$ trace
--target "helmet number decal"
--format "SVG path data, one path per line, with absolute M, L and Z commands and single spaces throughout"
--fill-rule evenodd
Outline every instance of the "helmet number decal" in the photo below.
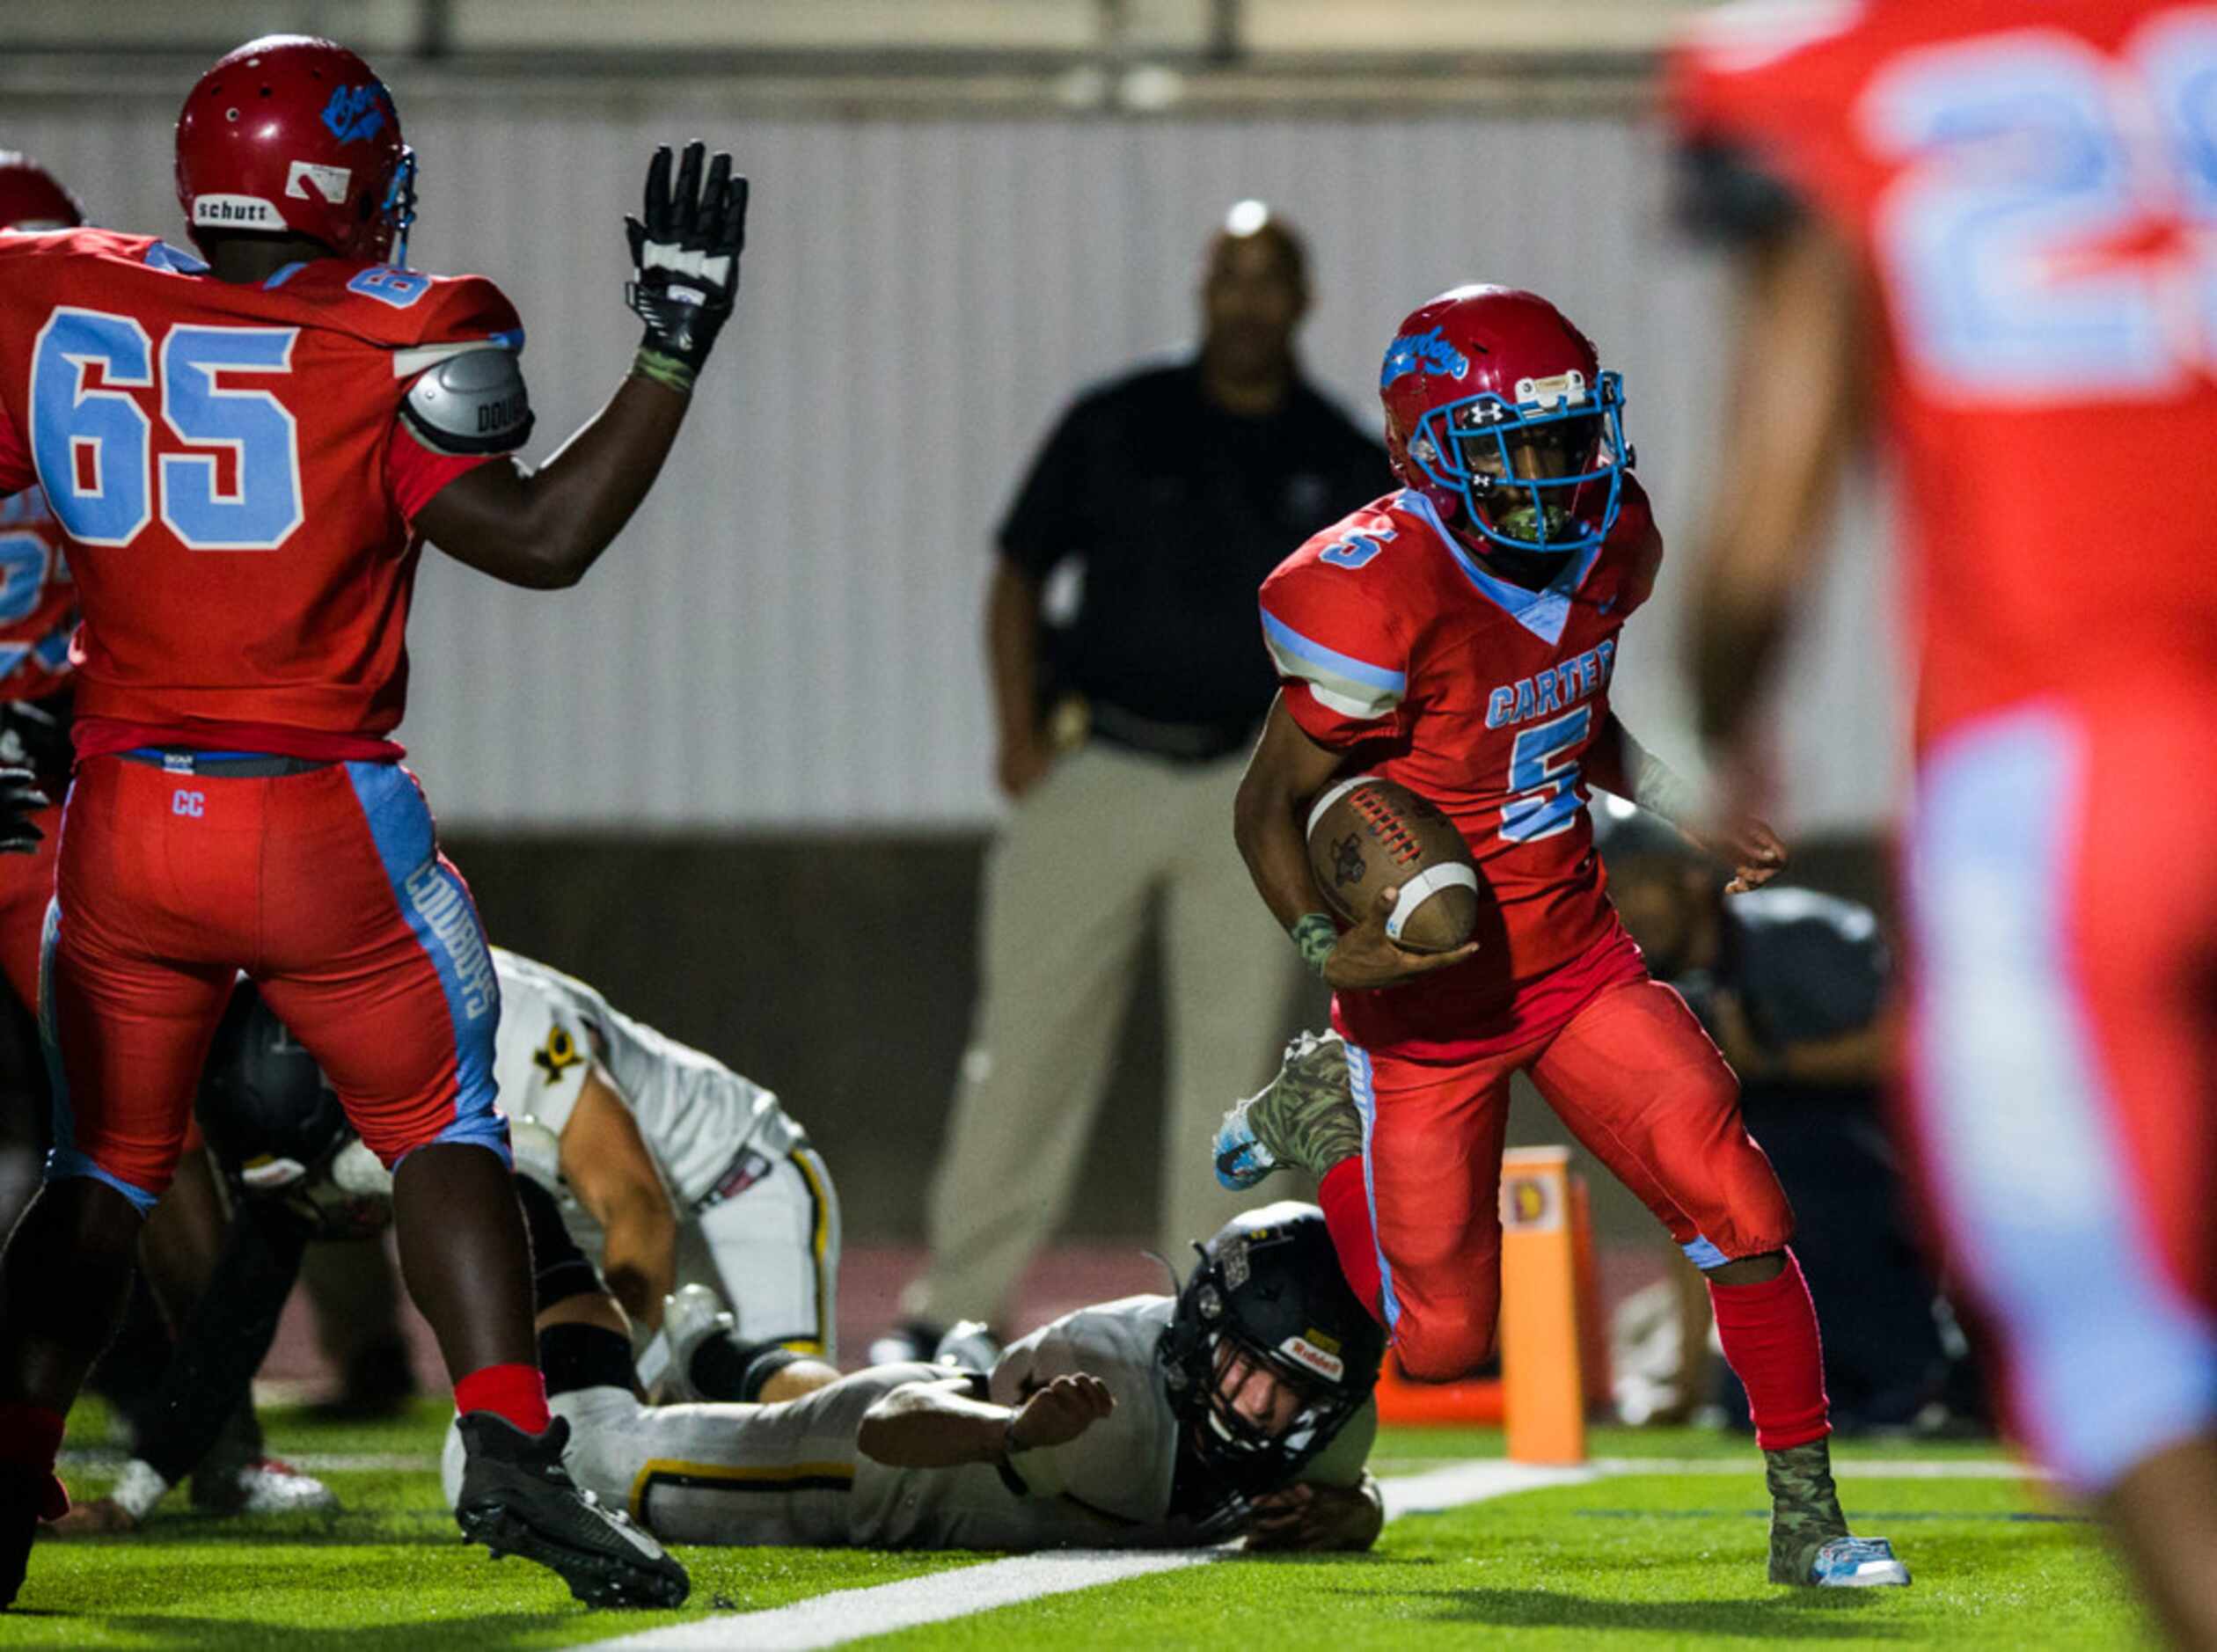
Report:
M 50 506 L 72 538 L 87 545 L 123 546 L 131 544 L 155 517 L 157 491 L 159 517 L 186 548 L 196 551 L 267 551 L 281 547 L 304 520 L 296 420 L 272 390 L 238 385 L 238 376 L 289 376 L 296 329 L 190 325 L 172 326 L 160 348 L 160 409 L 166 427 L 193 450 L 165 454 L 153 465 L 151 420 L 128 391 L 155 386 L 155 352 L 145 329 L 129 317 L 60 306 L 36 340 L 31 373 L 30 434 L 33 459 Z
M 1503 806 L 1500 837 L 1511 842 L 1522 843 L 1548 837 L 1567 829 L 1584 804 L 1579 791 L 1580 770 L 1574 757 L 1562 755 L 1582 749 L 1591 725 L 1591 705 L 1581 705 L 1564 716 L 1520 731 L 1512 746 L 1508 783 L 1511 795 Z

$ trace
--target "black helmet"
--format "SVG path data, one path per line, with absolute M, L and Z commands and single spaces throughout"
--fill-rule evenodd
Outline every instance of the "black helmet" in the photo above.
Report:
M 1375 1387 L 1385 1350 L 1385 1333 L 1346 1283 L 1320 1209 L 1286 1200 L 1242 1214 L 1226 1224 L 1200 1251 L 1202 1262 L 1180 1291 L 1172 1322 L 1157 1348 L 1170 1403 L 1205 1467 L 1241 1495 L 1259 1495 L 1290 1483 L 1301 1467 L 1323 1450 Z M 1236 1350 L 1265 1365 L 1303 1395 L 1306 1404 L 1284 1429 L 1271 1435 L 1237 1414 L 1218 1393 L 1220 1377 Z
M 320 1237 L 351 1237 L 375 1232 L 390 1219 L 390 1179 L 357 1137 L 315 1060 L 268 1008 L 251 982 L 240 981 L 208 1052 L 196 1107 L 204 1136 L 227 1182 L 238 1196 L 281 1198 L 312 1224 Z

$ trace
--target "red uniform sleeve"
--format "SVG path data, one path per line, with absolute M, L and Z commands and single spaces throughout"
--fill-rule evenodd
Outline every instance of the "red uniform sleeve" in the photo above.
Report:
M 388 494 L 401 516 L 413 527 L 416 514 L 450 482 L 485 464 L 506 457 L 502 455 L 455 455 L 435 451 L 415 438 L 406 428 L 397 423 L 387 448 L 385 478 Z
M 403 312 L 413 325 L 413 343 L 402 348 L 396 362 L 396 406 L 418 372 L 435 363 L 448 346 L 481 347 L 488 341 L 520 353 L 524 342 L 523 328 L 515 308 L 494 281 L 479 275 L 419 277 L 429 285 Z M 458 477 L 503 455 L 446 453 L 431 448 L 397 420 L 388 448 L 385 476 L 388 493 L 399 514 L 410 523 L 428 502 Z M 374 271 L 355 282 L 375 279 Z
M 1665 105 L 1678 143 L 1676 216 L 1696 235 L 1737 243 L 1763 239 L 1811 208 L 1849 226 L 1862 167 L 1848 115 L 1871 44 L 1855 8 L 1736 4 L 1699 14 L 1665 63 Z
M 493 340 L 520 351 L 525 339 L 519 314 L 495 282 L 483 275 L 428 276 L 429 290 L 406 312 L 415 324 L 415 342 L 425 346 Z
M 0 496 L 16 493 L 33 486 L 38 480 L 29 449 L 5 408 L 0 406 Z
M 1393 622 L 1383 560 L 1390 548 L 1374 538 L 1358 539 L 1328 531 L 1273 572 L 1262 588 L 1261 606 L 1265 644 L 1281 680 L 1283 702 L 1295 722 L 1320 745 L 1336 749 L 1401 732 L 1408 680 L 1408 647 Z M 1327 561 L 1322 552 L 1337 552 L 1340 560 Z

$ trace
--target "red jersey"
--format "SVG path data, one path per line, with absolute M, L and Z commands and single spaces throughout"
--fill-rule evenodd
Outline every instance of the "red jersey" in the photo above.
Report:
M 63 534 L 41 491 L 35 487 L 0 500 L 0 700 L 40 700 L 57 691 L 70 676 L 71 640 L 77 623 L 77 596 L 64 549 Z
M 490 457 L 437 454 L 399 427 L 397 412 L 413 376 L 457 349 L 521 347 L 516 311 L 488 280 L 440 277 L 335 258 L 289 266 L 258 285 L 216 281 L 196 259 L 152 238 L 80 230 L 0 239 L 0 493 L 40 485 L 64 532 L 84 615 L 77 647 L 77 743 L 81 756 L 158 741 L 329 758 L 397 757 L 385 736 L 401 720 L 406 684 L 405 624 L 421 542 L 410 528 L 413 514 L 452 479 Z
M 2111 0 L 1870 0 L 1865 4 L 1728 6 L 1701 18 L 1672 66 L 1672 115 L 1719 208 L 1779 194 L 1820 216 L 1856 252 L 1877 296 L 1881 330 L 1874 399 L 1900 461 L 1919 672 L 1918 734 L 1924 743 L 1959 720 L 2036 694 L 2108 684 L 2154 668 L 2217 680 L 2217 177 L 2206 89 L 2217 75 L 2217 6 Z
M 1445 1058 L 1523 1042 L 1543 1028 L 1551 1009 L 1574 1010 L 1586 990 L 1564 966 L 1606 956 L 1635 976 L 1640 966 L 1616 920 L 1593 844 L 1580 759 L 1606 726 L 1618 632 L 1652 590 L 1663 551 L 1643 491 L 1628 474 L 1618 521 L 1603 544 L 1569 555 L 1550 585 L 1533 592 L 1494 578 L 1412 489 L 1383 498 L 1313 537 L 1262 586 L 1262 625 L 1289 715 L 1320 745 L 1350 753 L 1350 767 L 1406 785 L 1452 818 L 1474 853 L 1481 880 L 1480 952 L 1466 963 L 1392 989 L 1338 994 L 1335 1009 L 1344 1032 L 1359 1045 L 1416 1047 Z

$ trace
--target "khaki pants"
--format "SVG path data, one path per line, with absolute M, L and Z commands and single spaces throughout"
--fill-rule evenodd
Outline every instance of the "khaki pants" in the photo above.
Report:
M 979 1005 L 928 1208 L 931 1265 L 904 1297 L 906 1312 L 925 1319 L 1003 1316 L 1017 1278 L 1057 1226 L 1108 1078 L 1114 1038 L 1124 1017 L 1152 897 L 1162 894 L 1167 1093 L 1159 1249 L 1181 1262 L 1233 1213 L 1259 1201 L 1221 1190 L 1213 1176 L 1210 1141 L 1225 1109 L 1269 1080 L 1299 969 L 1298 955 L 1253 888 L 1232 837 L 1232 808 L 1245 754 L 1204 765 L 1175 764 L 1094 742 L 1064 758 L 1022 802 L 990 857 L 985 873 Z

